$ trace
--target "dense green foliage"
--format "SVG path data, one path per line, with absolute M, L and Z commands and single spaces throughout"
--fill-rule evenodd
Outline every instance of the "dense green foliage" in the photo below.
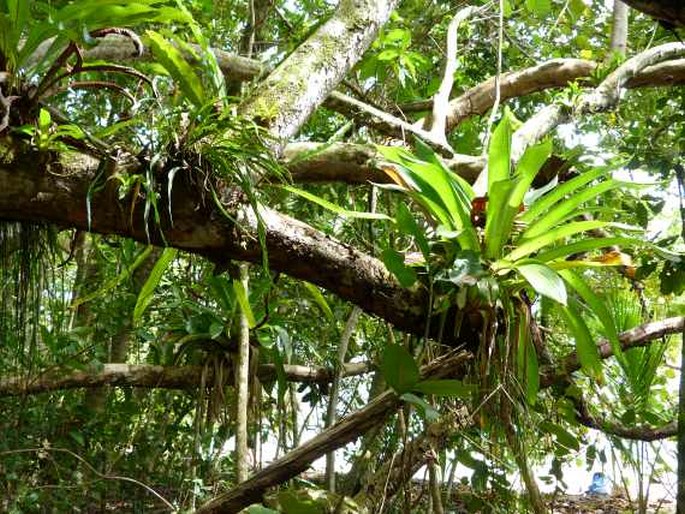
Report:
M 325 1 L 91 0 L 0 0 L 0 136 L 35 152 L 38 172 L 69 177 L 69 170 L 48 165 L 59 156 L 87 155 L 99 163 L 81 200 L 81 222 L 95 232 L 0 216 L 0 510 L 11 512 L 191 510 L 235 486 L 235 369 L 239 319 L 244 315 L 250 328 L 249 440 L 256 468 L 298 447 L 310 433 L 323 431 L 326 405 L 340 381 L 339 418 L 360 409 L 386 388 L 398 393 L 403 408 L 343 453 L 352 470 L 332 494 L 301 476 L 268 493 L 266 505 L 287 512 L 379 512 L 406 512 L 429 508 L 410 494 L 411 476 L 399 476 L 391 494 L 373 487 L 376 471 L 386 479 L 401 449 L 433 427 L 443 426 L 429 446 L 444 474 L 444 501 L 459 480 L 471 487 L 465 497 L 469 511 L 506 512 L 536 510 L 534 470 L 545 483 L 564 490 L 563 466 L 576 461 L 595 469 L 613 452 L 642 478 L 668 472 L 668 458 L 646 468 L 647 443 L 620 440 L 626 426 L 647 429 L 666 426 L 677 416 L 673 390 L 675 343 L 668 337 L 627 350 L 621 334 L 645 323 L 683 314 L 685 278 L 674 171 L 684 165 L 685 129 L 682 87 L 630 89 L 614 112 L 583 115 L 515 156 L 513 148 L 521 124 L 549 104 L 570 110 L 626 58 L 606 50 L 611 18 L 603 1 L 504 0 L 501 42 L 498 5 L 474 1 L 482 10 L 461 26 L 452 97 L 458 95 L 502 71 L 517 71 L 556 58 L 582 58 L 600 63 L 591 75 L 506 99 L 507 105 L 464 116 L 440 144 L 416 130 L 415 138 L 330 102 L 316 108 L 296 139 L 323 145 L 286 159 L 268 124 L 276 116 L 266 101 L 257 113 L 242 110 L 266 73 L 235 79 L 212 48 L 255 58 L 252 67 L 270 70 L 315 32 L 335 8 Z M 337 90 L 412 123 L 430 114 L 430 100 L 440 87 L 453 2 L 405 0 Z M 425 326 L 406 334 L 369 312 L 356 319 L 348 299 L 285 273 L 280 247 L 268 243 L 266 206 L 308 224 L 325 241 L 339 241 L 383 262 L 390 286 L 423 292 Z M 363 146 L 383 183 L 342 179 L 314 184 L 289 173 L 298 163 L 314 161 L 341 142 Z M 192 191 L 198 197 L 196 212 L 257 243 L 242 254 L 251 262 L 248 290 L 240 281 L 234 257 L 213 246 L 213 229 L 179 224 L 171 201 Z M 183 384 L 87 382 L 114 364 L 151 365 L 193 370 Z M 94 222 L 100 196 L 113 183 L 127 224 L 145 227 L 138 241 L 101 232 Z M 629 39 L 632 55 L 675 37 L 640 14 L 631 16 Z M 487 161 L 485 194 L 453 171 L 447 149 Z M 83 57 L 114 33 L 145 57 L 94 61 Z M 421 377 L 421 367 L 456 350 L 470 351 L 468 363 L 445 378 Z M 331 380 L 342 362 L 370 363 L 362 376 Z M 328 370 L 325 380 L 298 379 L 290 364 Z M 166 244 L 180 233 L 196 236 L 183 252 Z M 50 381 L 73 376 L 75 384 L 49 387 Z M 11 162 L 10 143 L 1 142 L 2 159 Z M 520 476 L 528 494 L 511 493 Z M 316 263 L 300 274 L 317 279 Z M 612 360 L 596 343 L 606 340 Z M 579 363 L 565 368 L 569 354 Z M 124 153 L 136 165 L 122 165 Z

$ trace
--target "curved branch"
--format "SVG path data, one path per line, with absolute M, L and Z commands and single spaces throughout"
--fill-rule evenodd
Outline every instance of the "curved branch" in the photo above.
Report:
M 231 259 L 261 263 L 262 251 L 258 236 L 258 222 L 254 212 L 249 206 L 237 207 L 236 219 L 241 220 L 237 226 L 218 210 L 211 198 L 204 198 L 203 188 L 194 183 L 199 179 L 187 173 L 177 173 L 172 188 L 168 188 L 166 171 L 159 172 L 159 223 L 150 220 L 146 227 L 145 202 L 130 195 L 119 201 L 118 180 L 107 180 L 115 173 L 143 173 L 137 160 L 119 163 L 111 170 L 103 170 L 98 161 L 83 154 L 65 152 L 58 155 L 25 151 L 15 142 L 14 146 L 0 147 L 4 156 L 0 161 L 0 219 L 24 221 L 39 221 L 106 234 L 114 234 L 161 246 L 170 246 L 206 257 L 215 262 L 224 262 Z M 356 304 L 368 313 L 374 314 L 394 324 L 398 329 L 421 334 L 425 323 L 428 295 L 424 288 L 403 289 L 380 261 L 330 237 L 306 224 L 264 207 L 259 213 L 267 235 L 265 239 L 270 266 L 274 269 L 318 285 Z M 173 225 L 169 215 L 169 204 L 173 212 Z M 90 218 L 86 203 L 90 195 Z M 172 199 L 165 196 L 171 189 Z
M 623 350 L 647 345 L 653 340 L 682 331 L 685 326 L 685 317 L 674 317 L 644 324 L 619 334 L 619 340 Z M 544 371 L 540 377 L 540 387 L 548 387 L 557 384 L 563 384 L 572 373 L 581 369 L 578 353 L 574 351 L 564 358 L 556 369 Z M 601 359 L 605 359 L 614 355 L 610 344 L 607 340 L 600 340 L 596 346 Z
M 677 421 L 672 421 L 660 427 L 643 426 L 631 427 L 627 427 L 618 423 L 608 421 L 591 413 L 584 399 L 570 396 L 566 396 L 573 404 L 575 408 L 576 420 L 581 424 L 589 428 L 597 430 L 609 435 L 611 435 L 625 439 L 645 441 L 649 442 L 668 438 L 677 435 L 678 431 Z
M 622 0 L 627 4 L 635 9 L 664 22 L 672 26 L 681 27 L 685 27 L 685 4 L 680 0 Z
M 513 137 L 511 155 L 514 162 L 518 161 L 527 147 L 536 143 L 561 124 L 571 121 L 576 116 L 580 114 L 596 113 L 611 109 L 617 104 L 622 89 L 643 70 L 667 60 L 677 58 L 685 55 L 685 46 L 681 43 L 670 43 L 649 49 L 633 57 L 625 62 L 613 72 L 598 86 L 590 92 L 582 95 L 574 108 L 557 104 L 546 106 L 524 123 L 522 127 L 517 130 Z

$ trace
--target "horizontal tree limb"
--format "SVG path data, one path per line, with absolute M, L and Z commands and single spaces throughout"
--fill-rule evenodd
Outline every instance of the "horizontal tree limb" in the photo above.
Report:
M 593 60 L 570 59 L 554 59 L 525 69 L 504 73 L 500 80 L 500 92 L 502 101 L 550 89 L 561 88 L 576 80 L 592 80 L 591 76 L 598 66 Z M 447 129 L 451 130 L 470 117 L 484 114 L 492 107 L 495 97 L 495 77 L 491 78 L 472 87 L 449 102 L 447 118 Z M 375 107 L 360 108 L 360 101 L 335 92 L 323 103 L 326 107 L 369 124 L 380 131 L 400 137 L 404 137 L 405 122 L 387 113 L 386 117 L 379 119 L 373 115 Z M 147 47 L 139 55 L 137 48 L 129 38 L 119 35 L 111 34 L 100 40 L 93 48 L 85 49 L 83 53 L 84 60 L 105 60 L 119 62 L 130 62 L 136 60 L 152 60 L 153 56 Z M 644 68 L 628 79 L 624 86 L 628 88 L 665 87 L 685 84 L 685 59 L 676 59 Z M 266 73 L 267 69 L 258 61 L 220 50 L 212 49 L 220 68 L 228 80 L 235 81 L 250 80 Z M 432 100 L 428 99 L 401 106 L 403 113 L 430 111 L 432 107 Z M 424 122 L 424 118 L 414 123 L 417 128 L 423 128 Z M 37 52 L 36 58 L 47 50 L 41 47 Z M 195 50 L 201 51 L 196 45 Z
M 198 179 L 189 173 L 177 173 L 171 191 L 171 199 L 167 198 L 167 174 L 163 169 L 159 174 L 159 223 L 145 220 L 145 199 L 129 196 L 119 200 L 118 180 L 107 180 L 116 173 L 141 173 L 141 164 L 134 159 L 113 164 L 112 169 L 103 170 L 99 161 L 83 154 L 68 151 L 60 154 L 32 152 L 23 144 L 8 137 L 0 151 L 4 156 L 0 161 L 0 220 L 46 222 L 64 227 L 128 237 L 141 242 L 173 247 L 223 263 L 232 259 L 262 264 L 262 251 L 257 234 L 257 218 L 252 207 L 244 205 L 236 208 L 237 225 L 220 212 L 211 198 L 197 184 Z M 423 334 L 428 302 L 427 290 L 418 286 L 411 289 L 402 288 L 380 261 L 304 223 L 265 207 L 259 211 L 266 233 L 266 248 L 271 268 L 297 278 L 311 282 L 357 305 L 366 312 L 387 320 L 401 330 Z M 169 204 L 173 215 L 173 224 L 169 214 Z M 97 176 L 98 188 L 92 187 Z
M 108 363 L 97 369 L 87 370 L 58 370 L 35 376 L 0 378 L 0 397 L 9 397 L 78 388 L 93 388 L 105 386 L 187 390 L 200 387 L 202 383 L 203 366 L 167 366 L 139 364 Z M 325 384 L 332 380 L 333 370 L 329 368 L 284 364 L 284 372 L 287 380 L 292 382 Z M 371 371 L 373 367 L 370 363 L 346 363 L 341 371 L 341 377 L 357 376 Z M 257 373 L 261 382 L 274 382 L 278 376 L 275 364 L 264 364 L 259 366 Z M 206 383 L 212 383 L 212 369 L 208 369 L 209 374 L 205 377 Z
M 673 317 L 644 324 L 619 334 L 619 340 L 624 351 L 629 349 L 648 345 L 652 341 L 668 335 L 681 332 L 685 326 L 685 317 Z M 540 382 L 541 387 L 547 387 L 557 384 L 563 384 L 572 373 L 581 369 L 580 361 L 575 350 L 563 359 L 558 367 L 541 373 Z M 609 341 L 605 339 L 598 342 L 597 347 L 600 358 L 605 359 L 614 355 Z

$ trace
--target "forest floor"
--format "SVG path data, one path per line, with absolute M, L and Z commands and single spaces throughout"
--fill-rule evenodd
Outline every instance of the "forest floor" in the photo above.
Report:
M 629 500 L 622 496 L 615 496 L 611 495 L 605 496 L 579 495 L 562 495 L 556 497 L 550 501 L 550 509 L 553 514 L 572 514 L 580 513 L 613 514 L 635 513 L 639 511 L 638 506 L 635 501 L 631 504 Z M 675 503 L 667 500 L 656 500 L 650 502 L 647 509 L 647 513 L 652 514 L 669 514 L 675 512 Z

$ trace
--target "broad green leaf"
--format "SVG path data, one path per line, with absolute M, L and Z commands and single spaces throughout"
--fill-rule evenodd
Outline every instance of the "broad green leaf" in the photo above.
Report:
M 419 408 L 419 410 L 423 412 L 425 416 L 428 421 L 436 421 L 439 417 L 439 412 L 424 399 L 408 392 L 401 395 L 400 394 L 400 398 L 404 401 L 410 403 Z
M 404 263 L 404 256 L 395 250 L 390 248 L 385 248 L 381 255 L 381 259 L 387 268 L 398 280 L 403 287 L 411 287 L 416 282 L 417 278 L 415 270 Z
M 511 232 L 514 221 L 523 203 L 524 198 L 539 170 L 550 154 L 552 149 L 552 142 L 550 140 L 528 148 L 521 159 L 515 175 L 512 179 L 508 179 L 490 184 L 485 231 L 485 256 L 492 259 L 500 257 L 502 249 L 511 236 Z
M 425 380 L 418 382 L 415 386 L 413 390 L 422 393 L 442 397 L 450 397 L 469 398 L 474 388 L 472 385 L 464 384 L 462 380 L 444 379 L 442 380 Z
M 250 328 L 254 328 L 256 325 L 256 320 L 250 305 L 246 290 L 241 281 L 237 279 L 233 279 L 233 288 L 236 295 L 236 298 L 243 314 L 247 317 L 248 323 Z
M 474 193 L 465 181 L 446 169 L 431 150 L 417 140 L 417 147 L 426 160 L 421 160 L 404 150 L 393 147 L 377 146 L 379 153 L 395 166 L 393 170 L 386 169 L 386 173 L 397 183 L 413 192 L 412 198 L 425 208 L 428 213 L 438 225 L 444 225 L 459 233 L 457 239 L 463 249 L 477 249 L 479 245 L 478 238 L 470 220 L 471 200 Z
M 419 380 L 420 376 L 419 369 L 413 358 L 405 347 L 395 344 L 387 345 L 383 353 L 380 369 L 387 383 L 400 395 L 409 392 L 415 387 Z
M 525 390 L 527 403 L 530 405 L 535 405 L 540 387 L 539 367 L 537 355 L 535 348 L 531 340 L 527 340 L 525 343 L 525 375 L 526 385 Z
M 157 32 L 147 29 L 146 34 L 150 44 L 150 49 L 157 60 L 163 65 L 170 75 L 179 86 L 184 95 L 197 107 L 203 107 L 206 101 L 201 80 L 195 72 L 195 69 L 186 61 L 184 57 L 178 49 Z
M 547 15 L 551 10 L 551 0 L 525 0 L 525 4 L 528 11 L 538 17 L 543 17 Z
M 488 192 L 490 192 L 494 184 L 510 178 L 512 126 L 509 111 L 505 110 L 502 119 L 493 132 L 488 149 Z
M 603 381 L 602 363 L 598 351 L 597 347 L 587 326 L 581 315 L 578 311 L 573 302 L 569 302 L 567 306 L 562 307 L 561 311 L 571 332 L 575 340 L 578 359 L 584 372 L 589 376 L 599 382 Z
M 503 260 L 514 262 L 520 259 L 528 256 L 534 252 L 543 248 L 559 240 L 570 236 L 610 225 L 609 222 L 592 220 L 588 221 L 572 222 L 550 231 L 531 240 L 529 240 L 521 244 L 510 253 L 503 258 Z
M 592 290 L 587 282 L 579 275 L 571 270 L 561 270 L 559 273 L 568 284 L 578 293 L 594 314 L 604 328 L 604 332 L 609 342 L 614 354 L 619 361 L 623 359 L 623 353 L 617 329 L 612 315 L 603 300 Z
M 154 292 L 161 280 L 164 273 L 175 258 L 178 251 L 174 248 L 165 248 L 152 269 L 146 281 L 143 285 L 138 295 L 133 312 L 133 323 L 135 327 L 139 324 L 143 314 L 153 299 Z
M 559 274 L 544 264 L 531 263 L 515 265 L 515 269 L 524 277 L 537 293 L 556 301 L 565 306 L 567 302 L 567 292 L 563 281 Z
M 335 317 L 328 303 L 318 287 L 308 282 L 304 281 L 302 283 L 307 291 L 329 321 L 334 321 Z
M 515 186 L 514 181 L 510 179 L 506 179 L 491 184 L 489 186 L 485 232 L 485 258 L 492 259 L 499 257 L 501 249 L 509 238 L 513 219 L 513 210 L 508 207 L 509 196 Z
M 569 256 L 615 245 L 629 247 L 642 246 L 645 241 L 634 238 L 624 237 L 610 237 L 608 238 L 590 238 L 567 244 L 563 244 L 556 248 L 542 252 L 536 256 L 536 260 L 543 262 L 552 261 L 558 259 L 563 259 Z
M 380 213 L 365 212 L 348 210 L 309 192 L 290 185 L 284 185 L 280 188 L 297 195 L 310 201 L 336 214 L 346 218 L 348 218 L 382 220 L 392 220 L 392 218 L 384 214 Z

